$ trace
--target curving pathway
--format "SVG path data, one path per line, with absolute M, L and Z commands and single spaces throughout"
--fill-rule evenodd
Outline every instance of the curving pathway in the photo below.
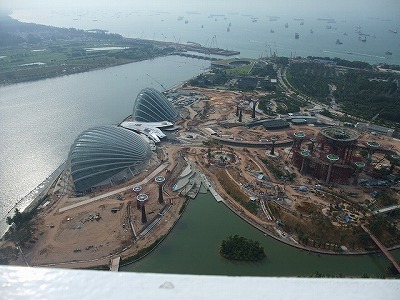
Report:
M 60 214 L 61 213 L 71 209 L 97 201 L 126 191 L 132 189 L 134 186 L 139 185 L 144 185 L 148 183 L 149 181 L 166 168 L 169 164 L 168 162 L 165 162 L 162 164 L 145 178 L 140 182 L 119 189 L 103 194 L 94 197 L 83 201 L 78 203 L 73 204 L 59 209 Z

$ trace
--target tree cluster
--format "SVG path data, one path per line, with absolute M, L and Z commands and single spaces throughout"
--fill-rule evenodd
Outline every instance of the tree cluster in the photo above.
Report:
M 394 70 L 396 71 L 400 71 L 400 66 L 398 65 L 392 65 L 386 64 L 382 64 L 380 67 L 384 69 Z
M 265 77 L 269 76 L 271 78 L 275 78 L 277 77 L 277 73 L 273 67 L 273 65 L 271 64 L 262 64 L 258 63 L 254 65 L 251 71 L 251 74 L 255 76 L 261 77 Z
M 381 119 L 392 122 L 398 122 L 400 113 L 400 90 L 398 87 L 398 79 L 393 75 L 372 72 L 368 73 L 355 71 L 351 70 L 338 77 L 336 85 L 337 89 L 334 94 L 338 102 L 345 111 L 351 114 L 362 117 L 369 120 L 379 113 L 377 120 Z
M 287 71 L 287 78 L 293 86 L 301 92 L 306 94 L 318 98 L 322 102 L 326 102 L 326 98 L 329 94 L 329 88 L 328 84 L 333 82 L 332 81 L 336 78 L 335 71 L 333 68 L 317 63 L 305 63 L 295 63 L 291 64 Z
M 338 66 L 361 69 L 372 70 L 372 66 L 368 63 L 360 61 L 351 61 L 338 58 L 323 57 L 319 57 L 309 56 L 306 58 L 311 59 L 321 60 L 328 61 L 334 63 Z
M 338 59 L 332 59 L 338 64 L 352 68 L 340 72 L 336 70 L 335 66 L 321 63 L 311 62 L 292 63 L 287 71 L 287 78 L 290 82 L 298 91 L 316 98 L 321 102 L 329 103 L 329 84 L 336 85 L 336 90 L 332 93 L 341 109 L 346 113 L 366 120 L 370 120 L 376 115 L 375 122 L 385 125 L 399 127 L 400 102 L 399 76 L 395 74 L 378 72 L 371 70 L 373 67 L 368 64 L 360 62 L 350 62 Z
M 260 245 L 258 241 L 253 241 L 242 236 L 234 235 L 229 237 L 222 241 L 219 252 L 222 256 L 226 258 L 231 260 L 252 261 L 257 261 L 261 260 L 266 257 L 264 250 L 264 248 Z
M 7 217 L 6 221 L 8 225 L 16 224 L 14 225 L 18 228 L 23 224 L 30 220 L 32 216 L 31 217 L 31 213 L 27 212 L 20 212 L 16 207 L 15 212 L 15 213 L 13 217 Z

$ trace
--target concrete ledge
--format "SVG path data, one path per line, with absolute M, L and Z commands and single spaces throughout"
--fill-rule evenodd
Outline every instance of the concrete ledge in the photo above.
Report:
M 360 279 L 298 278 L 206 276 L 163 274 L 133 273 L 79 270 L 17 267 L 0 266 L 0 284 L 2 288 L 1 297 L 5 299 L 55 299 L 59 300 L 76 299 L 86 300 L 113 299 L 122 299 L 131 298 L 134 294 L 136 299 L 227 299 L 231 300 L 240 299 L 281 299 L 334 300 L 341 299 L 364 300 L 375 299 L 397 300 L 400 294 L 400 280 Z

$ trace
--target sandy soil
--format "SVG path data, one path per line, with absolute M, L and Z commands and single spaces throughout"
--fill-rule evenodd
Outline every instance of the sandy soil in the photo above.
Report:
M 183 199 L 176 194 L 164 193 L 164 200 L 166 204 L 172 204 L 168 212 L 164 214 L 156 226 L 145 236 L 135 241 L 128 219 L 129 215 L 136 235 L 144 228 L 141 222 L 141 210 L 137 209 L 136 194 L 129 187 L 125 192 L 116 194 L 76 208 L 60 213 L 58 209 L 91 197 L 69 198 L 67 194 L 60 199 L 53 193 L 51 204 L 40 210 L 36 218 L 33 238 L 23 250 L 29 265 L 51 265 L 76 268 L 81 268 L 109 264 L 111 258 L 118 256 L 127 257 L 134 255 L 138 250 L 148 246 L 160 237 L 166 234 L 179 217 L 178 213 L 183 203 Z M 147 184 L 143 185 L 141 193 L 147 194 L 149 198 L 145 205 L 148 224 L 156 217 L 165 204 L 158 203 L 158 186 L 151 177 Z M 158 175 L 166 175 L 166 170 L 172 168 L 176 162 L 175 157 L 179 147 L 172 147 L 166 151 L 169 159 L 167 168 Z M 155 168 L 153 167 L 145 173 L 124 185 L 130 187 L 143 180 Z M 90 196 L 97 196 L 113 190 L 106 189 Z

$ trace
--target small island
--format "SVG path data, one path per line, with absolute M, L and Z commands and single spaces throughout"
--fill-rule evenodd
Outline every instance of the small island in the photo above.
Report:
M 219 252 L 221 256 L 227 259 L 233 260 L 248 261 L 259 261 L 265 258 L 266 256 L 264 249 L 259 243 L 258 241 L 254 241 L 238 235 L 233 235 L 235 236 L 230 236 L 226 239 L 222 241 Z

